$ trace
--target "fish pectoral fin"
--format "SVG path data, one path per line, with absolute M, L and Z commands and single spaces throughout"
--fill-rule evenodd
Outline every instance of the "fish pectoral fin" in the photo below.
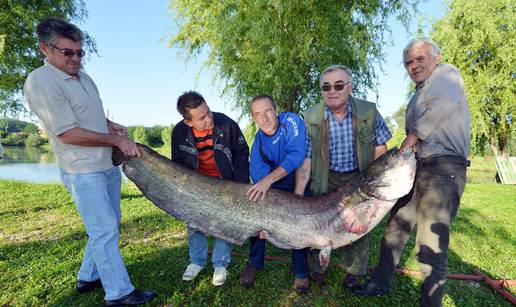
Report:
M 378 210 L 378 206 L 372 205 L 366 204 L 368 205 L 360 205 L 353 209 L 349 213 L 344 216 L 344 229 L 348 232 L 356 234 L 363 234 L 368 231 L 371 220 L 375 217 Z
M 322 268 L 323 268 L 325 271 L 329 264 L 332 249 L 330 246 L 326 246 L 320 250 L 319 256 L 319 260 Z

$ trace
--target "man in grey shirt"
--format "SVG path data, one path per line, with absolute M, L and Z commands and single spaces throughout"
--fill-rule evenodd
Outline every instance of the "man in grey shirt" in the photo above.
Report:
M 24 94 L 31 109 L 38 117 L 51 142 L 60 169 L 62 181 L 74 199 L 88 234 L 88 240 L 78 276 L 77 293 L 85 293 L 97 288 L 103 287 L 105 291 L 105 306 L 135 305 L 146 303 L 155 297 L 157 293 L 137 290 L 131 283 L 118 246 L 121 215 L 120 202 L 121 175 L 119 168 L 114 166 L 111 160 L 112 147 L 118 147 L 126 156 L 139 156 L 140 153 L 135 143 L 126 136 L 126 128 L 107 119 L 105 115 L 96 85 L 88 75 L 80 70 L 82 57 L 85 55 L 82 49 L 83 35 L 82 31 L 74 25 L 55 17 L 49 17 L 39 23 L 36 30 L 41 51 L 46 57 L 44 65 L 30 73 L 24 85 Z
M 375 269 L 370 280 L 363 286 L 354 289 L 354 293 L 361 296 L 382 295 L 390 292 L 394 270 L 399 261 L 400 256 L 413 228 L 417 223 L 416 254 L 422 276 L 420 302 L 421 306 L 441 306 L 446 278 L 449 237 L 449 228 L 457 213 L 466 180 L 466 169 L 469 164 L 467 157 L 470 146 L 469 110 L 466 100 L 463 81 L 457 68 L 449 64 L 440 64 L 441 54 L 439 46 L 429 39 L 424 38 L 412 40 L 404 50 L 403 55 L 404 64 L 410 77 L 416 84 L 416 92 L 409 102 L 406 115 L 406 137 L 401 146 L 401 150 L 411 148 L 417 152 L 418 160 L 418 167 L 413 189 L 409 194 L 400 200 L 392 210 L 383 238 L 379 263 Z

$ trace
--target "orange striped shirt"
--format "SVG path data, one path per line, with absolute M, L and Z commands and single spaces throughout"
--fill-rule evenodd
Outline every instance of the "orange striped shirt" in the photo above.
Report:
M 214 157 L 214 151 L 212 133 L 212 129 L 202 131 L 192 128 L 193 136 L 194 134 L 195 145 L 198 151 L 199 162 L 198 169 L 199 173 L 213 177 L 222 177 L 216 165 Z

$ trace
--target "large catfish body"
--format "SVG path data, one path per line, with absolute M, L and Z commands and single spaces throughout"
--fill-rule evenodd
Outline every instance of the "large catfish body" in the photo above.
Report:
M 255 202 L 248 200 L 246 193 L 250 185 L 208 177 L 175 163 L 144 145 L 138 144 L 141 154 L 140 158 L 127 158 L 118 151 L 114 153 L 114 161 L 117 165 L 125 161 L 123 171 L 152 203 L 171 215 L 186 222 L 190 226 L 203 232 L 239 245 L 262 230 L 269 241 L 280 248 L 299 249 L 307 247 L 329 250 L 352 243 L 374 228 L 391 209 L 398 199 L 409 192 L 413 183 L 416 165 L 414 155 L 410 152 L 399 153 L 398 149 L 393 149 L 378 159 L 365 171 L 337 191 L 321 197 L 304 197 L 277 190 L 269 190 L 264 200 Z M 345 231 L 351 229 L 354 233 Z

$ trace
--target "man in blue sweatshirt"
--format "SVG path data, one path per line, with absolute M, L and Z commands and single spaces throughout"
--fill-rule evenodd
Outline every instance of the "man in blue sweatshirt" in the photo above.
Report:
M 305 158 L 306 134 L 304 122 L 299 116 L 293 113 L 285 112 L 278 115 L 276 105 L 272 97 L 265 95 L 259 95 L 252 99 L 251 104 L 252 117 L 259 130 L 256 134 L 250 157 L 250 175 L 254 185 L 246 192 L 251 200 L 264 200 L 267 190 L 272 188 L 304 195 L 304 191 L 296 188 L 295 172 L 302 164 Z M 256 271 L 264 268 L 265 244 L 264 234 L 250 239 L 250 246 L 249 259 L 239 280 L 241 285 L 246 288 L 251 287 L 255 279 Z M 294 268 L 295 280 L 294 286 L 296 292 L 300 294 L 306 292 L 309 288 L 307 259 L 308 249 L 292 250 L 292 260 Z

